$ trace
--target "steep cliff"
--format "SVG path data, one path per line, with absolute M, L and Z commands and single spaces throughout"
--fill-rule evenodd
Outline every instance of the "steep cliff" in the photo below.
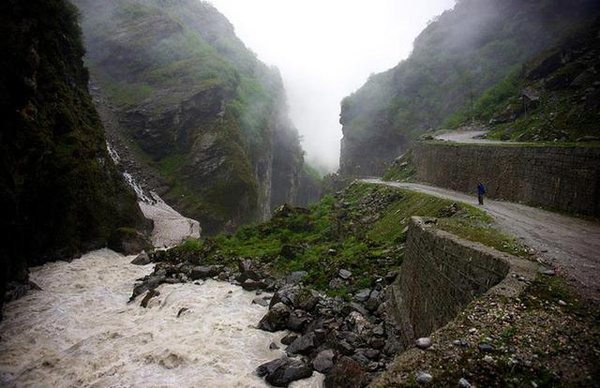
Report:
M 107 153 L 103 129 L 87 89 L 88 75 L 82 60 L 84 52 L 74 7 L 65 0 L 33 1 L 4 1 L 0 6 L 0 40 L 4 51 L 0 61 L 0 115 L 2 119 L 2 130 L 0 134 L 0 195 L 2 240 L 0 247 L 2 266 L 0 286 L 2 296 L 6 281 L 27 283 L 27 267 L 51 260 L 72 258 L 80 252 L 104 246 L 111 234 L 119 227 L 146 228 L 147 224 L 137 204 L 136 197 L 115 167 Z
M 589 22 L 598 14 L 598 3 L 590 0 L 558 1 L 538 0 L 525 2 L 513 0 L 499 2 L 491 0 L 462 0 L 457 2 L 453 10 L 447 11 L 433 21 L 415 40 L 413 51 L 408 59 L 386 72 L 372 76 L 362 88 L 342 101 L 340 120 L 343 126 L 342 150 L 340 164 L 342 174 L 370 175 L 383 173 L 386 164 L 403 151 L 412 137 L 439 126 L 454 113 L 466 106 L 472 109 L 474 101 L 487 89 L 503 80 L 512 71 L 520 68 L 523 62 L 556 44 L 557 40 L 572 29 Z
M 109 130 L 129 148 L 146 173 L 158 178 L 151 187 L 184 214 L 199 220 L 204 231 L 209 234 L 255 220 L 266 219 L 272 207 L 285 202 L 294 202 L 298 188 L 298 175 L 302 168 L 303 158 L 296 130 L 287 118 L 285 95 L 279 73 L 261 63 L 236 36 L 232 25 L 210 4 L 194 0 L 115 0 L 99 2 L 88 0 L 77 0 L 83 16 L 82 26 L 86 37 L 89 64 L 93 79 L 105 98 L 99 98 L 104 121 L 110 121 Z

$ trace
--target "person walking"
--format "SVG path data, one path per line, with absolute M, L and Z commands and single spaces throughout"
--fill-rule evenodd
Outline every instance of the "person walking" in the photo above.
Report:
M 478 185 L 477 189 L 478 193 L 478 197 L 479 205 L 483 205 L 483 198 L 486 191 L 485 190 L 485 186 L 482 184 L 484 183 L 479 182 Z

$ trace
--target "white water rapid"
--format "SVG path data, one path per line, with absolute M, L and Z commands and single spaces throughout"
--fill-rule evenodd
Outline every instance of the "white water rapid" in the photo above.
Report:
M 30 279 L 43 289 L 31 291 L 24 297 L 5 305 L 4 319 L 0 324 L 0 386 L 23 387 L 263 387 L 268 384 L 253 374 L 254 369 L 261 364 L 284 355 L 283 350 L 270 350 L 269 345 L 274 342 L 281 346 L 279 341 L 286 333 L 269 333 L 253 328 L 268 310 L 250 302 L 257 296 L 231 284 L 213 281 L 172 285 L 164 284 L 157 288 L 161 295 L 150 300 L 148 308 L 140 307 L 141 294 L 134 303 L 128 304 L 135 280 L 152 272 L 154 265 L 138 266 L 129 264 L 135 256 L 124 257 L 106 248 L 86 254 L 73 262 L 54 262 L 30 269 Z M 155 228 L 152 236 L 155 246 L 169 246 L 190 237 L 198 237 L 200 232 L 197 222 L 182 216 L 156 197 L 149 198 L 142 193 L 140 205 L 146 216 L 154 220 Z M 312 378 L 293 383 L 291 387 L 321 387 L 324 376 L 316 373 Z

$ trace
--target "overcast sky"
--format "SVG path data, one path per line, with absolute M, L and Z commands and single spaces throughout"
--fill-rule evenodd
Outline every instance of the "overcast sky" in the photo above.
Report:
M 388 70 L 410 54 L 413 40 L 426 26 L 428 21 L 454 5 L 453 0 L 231 0 L 208 0 L 232 22 L 238 36 L 264 62 L 280 69 L 287 92 L 291 118 L 298 129 L 303 139 L 302 144 L 307 153 L 306 160 L 313 165 L 332 171 L 338 169 L 340 144 L 342 135 L 339 117 L 341 99 L 358 89 L 367 79 L 370 74 Z

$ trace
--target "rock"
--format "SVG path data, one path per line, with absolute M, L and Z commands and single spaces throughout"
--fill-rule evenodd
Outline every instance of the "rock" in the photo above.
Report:
M 344 269 L 340 269 L 338 274 L 340 278 L 341 278 L 344 280 L 348 280 L 352 275 L 353 274 L 349 271 Z
M 156 290 L 152 289 L 150 290 L 149 290 L 142 300 L 140 304 L 141 307 L 146 308 L 147 308 L 149 302 L 152 298 L 160 295 L 160 292 Z
M 364 307 L 357 303 L 352 302 L 348 304 L 347 304 L 342 307 L 342 313 L 345 315 L 349 315 L 353 312 L 357 312 L 364 316 L 368 316 L 368 312 Z
M 131 263 L 131 264 L 136 265 L 146 265 L 151 263 L 152 262 L 148 255 L 144 250 L 143 252 L 136 257 Z
M 320 351 L 317 356 L 313 361 L 312 364 L 314 370 L 321 373 L 326 373 L 333 367 L 334 363 L 333 361 L 335 356 L 334 351 L 330 349 Z
M 294 310 L 290 315 L 286 324 L 286 327 L 290 330 L 300 332 L 303 330 L 307 323 L 311 321 L 311 317 L 307 313 L 302 310 Z
M 292 310 L 288 306 L 283 303 L 277 303 L 272 307 L 271 307 L 268 313 L 262 318 L 257 327 L 262 330 L 273 332 L 285 329 L 287 320 Z
M 235 279 L 242 284 L 248 279 L 255 280 L 253 281 L 258 281 L 263 277 L 255 269 L 251 260 L 241 260 L 238 264 L 238 268 L 241 274 Z
M 385 345 L 385 341 L 383 338 L 377 337 L 373 337 L 369 340 L 369 344 L 372 348 L 376 349 L 380 349 L 384 347 Z
M 291 273 L 286 277 L 286 283 L 291 284 L 297 284 L 303 280 L 305 276 L 309 274 L 305 271 L 296 271 Z
M 256 304 L 263 307 L 267 307 L 268 306 L 268 302 L 263 298 L 261 298 L 257 297 L 252 300 L 252 304 Z
M 431 374 L 423 372 L 419 372 L 416 379 L 416 382 L 420 384 L 426 384 L 430 383 L 433 379 L 433 377 Z
M 429 348 L 432 344 L 432 342 L 430 338 L 426 337 L 422 337 L 422 338 L 417 339 L 416 344 L 417 347 L 421 349 L 425 349 Z
M 384 324 L 380 324 L 373 328 L 373 330 L 372 333 L 377 336 L 383 336 L 385 333 L 385 329 L 383 325 Z
M 363 315 L 355 311 L 351 312 L 347 318 L 356 333 L 361 334 L 370 326 L 370 323 L 365 319 Z
M 281 348 L 274 342 L 271 342 L 269 346 L 269 349 L 272 350 L 277 350 Z
M 299 337 L 299 336 L 295 334 L 288 334 L 281 339 L 281 343 L 285 345 L 289 345 L 295 340 Z
M 287 387 L 291 382 L 302 379 L 307 378 L 312 376 L 313 372 L 312 368 L 301 360 L 287 358 L 286 356 L 261 365 L 256 370 L 256 374 L 260 377 L 265 377 L 265 380 L 270 384 L 277 387 Z
M 461 378 L 458 384 L 460 388 L 471 388 L 471 384 L 464 378 Z
M 494 346 L 493 346 L 489 344 L 479 344 L 478 347 L 479 351 L 486 353 L 492 352 L 495 350 Z
M 567 306 L 567 303 L 563 300 L 559 300 L 558 303 L 559 305 L 563 306 Z
M 360 387 L 365 374 L 360 365 L 355 361 L 347 357 L 341 357 L 334 365 L 327 374 L 324 381 L 324 388 L 336 388 L 338 387 L 353 388 Z
M 494 361 L 493 357 L 489 356 L 491 355 L 486 355 L 485 357 L 484 355 L 483 361 L 487 363 L 492 363 Z
M 254 291 L 263 288 L 267 287 L 266 286 L 263 282 L 254 280 L 252 279 L 246 279 L 242 284 L 242 288 L 245 290 L 250 291 Z
M 189 310 L 187 307 L 183 307 L 182 309 L 181 307 L 177 314 L 177 318 L 178 318 L 184 313 Z
M 203 280 L 218 275 L 220 271 L 220 268 L 216 266 L 197 266 L 192 268 L 190 275 L 191 280 Z
M 462 339 L 460 340 L 455 340 L 452 342 L 454 346 L 468 347 L 469 346 L 469 342 Z
M 360 291 L 355 295 L 355 299 L 359 302 L 365 302 L 370 296 L 371 292 L 372 291 L 368 289 L 364 289 Z
M 311 332 L 298 338 L 291 343 L 286 350 L 286 354 L 290 355 L 302 354 L 306 355 L 316 348 L 317 344 L 316 343 L 316 336 L 314 332 Z
M 148 251 L 154 248 L 153 247 L 148 237 L 135 229 L 122 227 L 124 228 L 119 228 L 112 233 L 108 240 L 108 248 L 125 255 L 139 254 L 142 251 Z
M 355 348 L 349 342 L 345 340 L 341 340 L 338 344 L 338 348 L 341 353 L 347 356 L 350 356 L 354 354 Z
M 297 286 L 284 286 L 276 292 L 271 300 L 270 307 L 277 303 L 283 303 L 295 309 L 300 309 L 309 312 L 313 310 L 321 299 L 316 291 L 306 288 L 301 288 Z
M 554 270 L 550 269 L 544 269 L 546 270 L 541 270 L 540 273 L 547 276 L 555 276 L 556 274 Z

